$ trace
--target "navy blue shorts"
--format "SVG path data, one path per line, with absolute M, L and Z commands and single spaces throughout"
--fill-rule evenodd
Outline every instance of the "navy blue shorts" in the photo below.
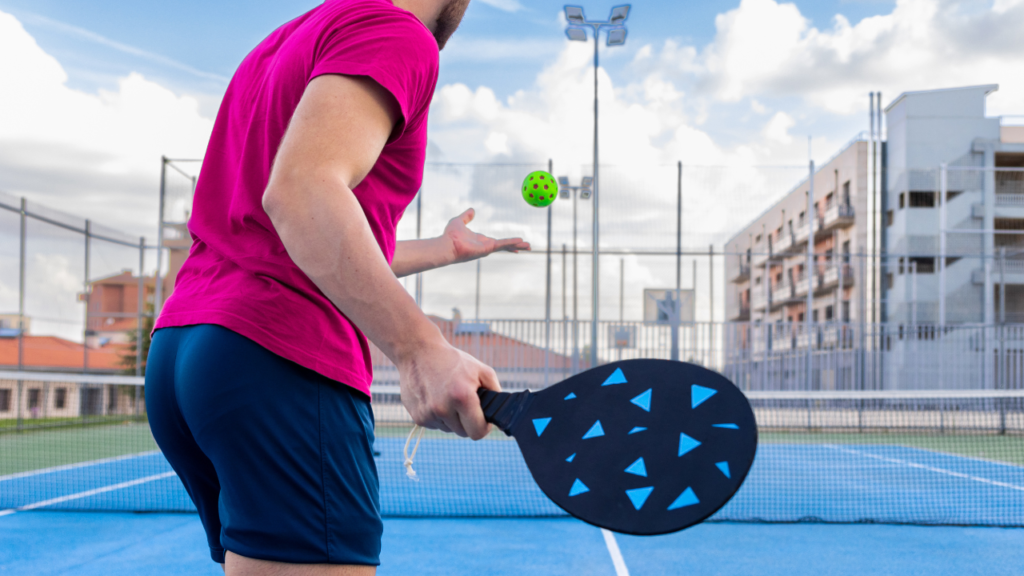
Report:
M 377 472 L 373 458 L 374 424 L 369 399 L 363 394 L 272 353 L 248 339 L 217 325 L 201 325 L 159 329 L 153 336 L 146 373 L 146 404 L 154 437 L 198 509 L 214 562 L 224 563 L 225 549 L 246 557 L 280 562 L 378 565 L 382 530 Z

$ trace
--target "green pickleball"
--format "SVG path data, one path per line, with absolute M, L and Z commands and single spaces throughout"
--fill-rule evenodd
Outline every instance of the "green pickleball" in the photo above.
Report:
M 537 207 L 545 207 L 553 203 L 558 193 L 558 184 L 552 175 L 544 171 L 534 171 L 527 175 L 523 182 L 522 189 L 522 195 L 525 201 L 531 205 Z

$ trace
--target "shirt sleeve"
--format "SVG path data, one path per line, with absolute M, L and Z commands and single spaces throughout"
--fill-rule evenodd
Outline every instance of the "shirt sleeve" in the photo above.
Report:
M 399 106 L 401 117 L 389 140 L 397 140 L 417 116 L 427 111 L 436 85 L 439 61 L 437 44 L 429 30 L 410 13 L 388 4 L 367 3 L 357 8 L 358 14 L 347 14 L 343 22 L 328 23 L 315 50 L 313 69 L 307 82 L 322 74 L 338 74 L 370 77 L 391 94 Z

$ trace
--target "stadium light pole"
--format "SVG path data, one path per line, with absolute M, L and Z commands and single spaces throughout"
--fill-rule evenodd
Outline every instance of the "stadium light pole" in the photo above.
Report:
M 595 21 L 587 20 L 582 6 L 566 5 L 564 9 L 566 18 L 569 24 L 565 32 L 570 41 L 587 41 L 586 31 L 589 26 L 594 32 L 594 125 L 593 160 L 593 241 L 592 264 L 592 313 L 590 367 L 596 367 L 598 363 L 599 280 L 599 212 L 598 183 L 599 161 L 598 132 L 598 79 L 599 57 L 599 33 L 602 28 L 608 28 L 607 41 L 608 47 L 625 45 L 627 31 L 624 25 L 630 10 L 630 5 L 613 6 L 608 21 Z

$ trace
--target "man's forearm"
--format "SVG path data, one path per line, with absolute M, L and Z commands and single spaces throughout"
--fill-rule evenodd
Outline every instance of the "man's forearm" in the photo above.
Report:
M 396 279 L 374 238 L 361 207 L 348 186 L 332 173 L 316 175 L 306 174 L 291 179 L 286 176 L 276 178 L 264 197 L 264 206 L 291 258 L 335 305 L 350 319 L 393 361 L 399 363 L 425 346 L 444 344 L 440 331 L 426 317 Z
M 443 236 L 435 238 L 403 241 L 397 242 L 391 265 L 391 269 L 396 277 L 402 277 L 442 267 L 454 262 L 454 254 L 451 242 Z

